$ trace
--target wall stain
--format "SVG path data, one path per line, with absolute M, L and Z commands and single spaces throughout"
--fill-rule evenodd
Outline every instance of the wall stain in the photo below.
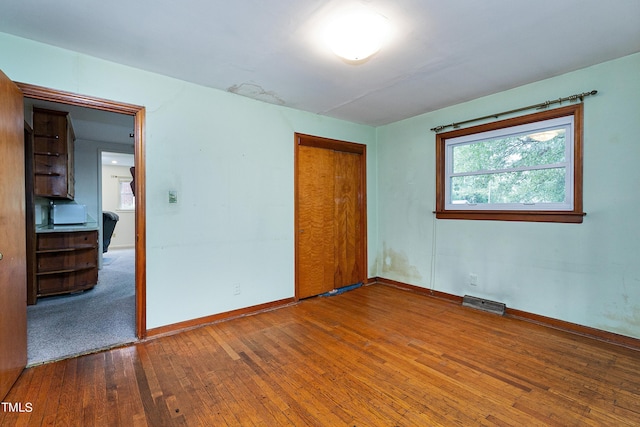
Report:
M 227 90 L 228 92 L 273 104 L 280 105 L 285 105 L 285 101 L 272 91 L 266 91 L 262 86 L 251 83 L 242 83 L 230 86 Z
M 614 321 L 624 323 L 623 325 L 617 325 L 613 331 L 611 326 L 605 327 L 601 327 L 601 329 L 607 330 L 624 335 L 636 338 L 640 338 L 640 307 L 636 306 L 632 306 L 622 312 L 612 313 L 613 312 L 604 313 L 604 316 Z
M 377 277 L 381 274 L 378 273 L 381 271 L 380 266 L 380 262 L 379 257 L 380 256 L 376 255 L 375 259 L 371 265 L 369 267 L 369 276 L 367 277 L 372 278 Z
M 383 243 L 382 266 L 381 270 L 384 275 L 389 273 L 398 277 L 388 277 L 391 279 L 404 279 L 408 282 L 419 282 L 422 280 L 422 276 L 416 267 L 410 264 L 408 256 L 404 252 L 396 251 L 387 247 L 386 243 Z
M 640 305 L 636 304 L 637 294 L 634 292 L 640 284 L 640 279 L 634 276 L 629 277 L 628 273 L 622 275 L 620 295 L 622 299 L 622 304 L 616 303 L 609 304 L 608 310 L 603 313 L 603 316 L 618 323 L 619 323 L 612 332 L 636 338 L 640 338 Z M 600 329 L 610 330 L 612 327 Z

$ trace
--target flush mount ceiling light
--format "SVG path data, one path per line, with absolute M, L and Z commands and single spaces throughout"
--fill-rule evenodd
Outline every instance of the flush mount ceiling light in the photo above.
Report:
M 325 41 L 335 54 L 349 61 L 362 61 L 368 58 L 377 52 L 387 40 L 390 34 L 390 26 L 388 20 L 381 15 L 367 9 L 348 10 L 330 20 L 325 30 Z

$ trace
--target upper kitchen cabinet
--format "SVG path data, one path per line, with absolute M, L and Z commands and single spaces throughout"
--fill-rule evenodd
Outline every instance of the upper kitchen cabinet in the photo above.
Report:
M 74 143 L 75 137 L 68 113 L 59 111 L 47 110 L 33 107 L 34 159 L 34 195 L 43 197 L 73 200 L 74 196 Z

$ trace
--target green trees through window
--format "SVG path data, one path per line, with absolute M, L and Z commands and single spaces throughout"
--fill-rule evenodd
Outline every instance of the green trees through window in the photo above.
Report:
M 543 133 L 529 134 L 458 145 L 453 147 L 452 152 L 453 171 L 451 185 L 451 203 L 487 204 L 536 203 L 561 203 L 565 201 L 566 169 L 566 133 L 563 128 Z

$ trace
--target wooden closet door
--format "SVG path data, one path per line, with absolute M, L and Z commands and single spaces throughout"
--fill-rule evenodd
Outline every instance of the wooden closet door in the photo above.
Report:
M 362 280 L 362 273 L 360 264 L 362 248 L 360 243 L 361 227 L 360 203 L 361 187 L 360 179 L 361 175 L 360 154 L 344 152 L 334 152 L 334 166 L 335 171 L 334 186 L 334 240 L 334 257 L 335 265 L 333 287 L 339 288 L 357 283 Z
M 318 295 L 332 290 L 364 281 L 366 253 L 365 227 L 364 166 L 364 155 L 365 149 L 363 145 L 331 140 L 305 135 L 297 135 L 296 164 L 296 297 L 303 298 Z
M 300 285 L 298 291 L 298 298 L 304 298 L 327 292 L 333 289 L 334 273 L 334 186 L 334 175 L 335 167 L 333 151 L 314 147 L 300 146 L 298 150 L 298 161 L 297 166 L 298 188 L 298 227 L 297 278 Z

